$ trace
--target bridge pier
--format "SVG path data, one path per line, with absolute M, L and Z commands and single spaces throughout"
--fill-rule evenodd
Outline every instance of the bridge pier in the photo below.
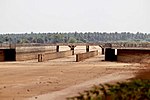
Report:
M 43 62 L 44 60 L 44 54 L 38 54 L 38 62 Z
M 59 45 L 57 45 L 56 48 L 56 52 L 59 52 Z
M 105 48 L 105 61 L 117 61 L 117 56 L 115 54 L 115 49 L 109 48 Z
M 105 53 L 105 48 L 101 45 L 98 46 L 101 47 L 102 51 L 103 52 L 101 52 L 103 56 Z
M 102 56 L 105 52 L 105 49 L 103 47 L 102 50 Z
M 89 45 L 86 45 L 86 52 L 89 52 Z
M 69 45 L 70 49 L 71 51 L 72 49 L 72 55 L 74 55 L 74 48 L 77 46 L 73 45 Z

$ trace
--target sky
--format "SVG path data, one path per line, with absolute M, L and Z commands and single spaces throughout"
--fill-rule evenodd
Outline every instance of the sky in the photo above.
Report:
M 81 32 L 89 32 L 87 31 L 94 32 L 143 32 L 150 33 L 150 0 L 0 0 L 0 33 L 11 33 L 34 32 L 76 32 L 74 31 Z

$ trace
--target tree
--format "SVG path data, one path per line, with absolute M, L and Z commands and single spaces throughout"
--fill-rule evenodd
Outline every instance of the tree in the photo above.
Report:
M 69 38 L 68 44 L 69 43 L 76 43 L 78 41 L 74 38 L 73 37 Z
M 42 38 L 38 38 L 37 41 L 37 43 L 44 43 L 44 40 Z

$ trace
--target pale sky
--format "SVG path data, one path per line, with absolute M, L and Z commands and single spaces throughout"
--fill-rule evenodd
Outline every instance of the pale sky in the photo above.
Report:
M 75 32 L 73 31 L 82 32 L 86 32 L 90 31 L 91 32 L 146 32 L 150 33 L 150 0 L 0 0 L 0 33 L 10 33 L 15 32 L 13 33 L 26 32 Z

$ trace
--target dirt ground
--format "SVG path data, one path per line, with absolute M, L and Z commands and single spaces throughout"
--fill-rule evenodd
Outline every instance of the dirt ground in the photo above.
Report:
M 0 62 L 0 100 L 54 100 L 63 100 L 67 97 L 84 90 L 89 88 L 90 87 L 95 84 L 103 83 L 107 83 L 115 81 L 122 80 L 134 77 L 134 74 L 140 69 L 145 69 L 145 67 L 141 65 L 137 64 L 123 63 L 111 62 L 107 62 L 103 61 L 105 56 L 101 55 L 97 55 L 99 56 L 85 60 L 81 62 L 75 62 L 75 56 L 71 56 L 69 57 L 52 60 L 46 62 L 42 62 L 38 63 L 37 60 L 28 61 L 16 62 Z M 77 47 L 80 49 L 76 49 L 76 53 L 83 52 L 84 52 L 85 48 L 81 48 Z M 98 47 L 94 47 L 90 49 L 93 50 L 99 49 Z M 64 47 L 62 47 L 61 50 L 64 50 Z

